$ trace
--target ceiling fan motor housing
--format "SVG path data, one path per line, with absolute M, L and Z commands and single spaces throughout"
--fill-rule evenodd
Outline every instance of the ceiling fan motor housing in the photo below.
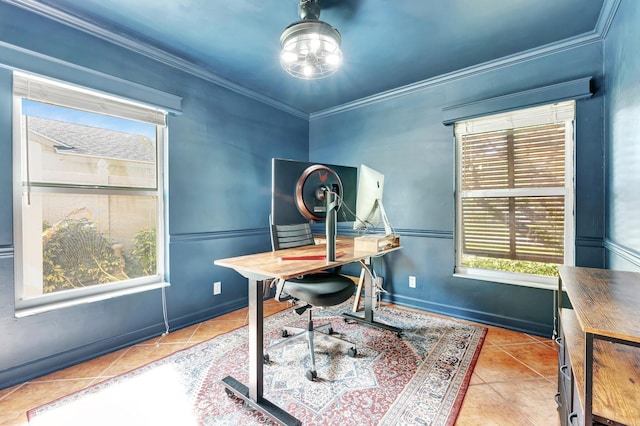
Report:
M 314 20 L 318 20 L 320 16 L 321 9 L 318 0 L 301 0 L 300 5 L 299 3 L 298 10 L 300 19 L 305 20 L 309 19 Z
M 305 79 L 315 79 L 329 76 L 337 70 L 342 61 L 342 53 L 340 49 L 341 39 L 340 33 L 330 25 L 319 20 L 320 12 L 320 5 L 318 0 L 301 0 L 298 7 L 299 16 L 301 20 L 286 27 L 280 38 L 282 48 L 281 57 L 281 65 L 287 72 L 295 77 Z

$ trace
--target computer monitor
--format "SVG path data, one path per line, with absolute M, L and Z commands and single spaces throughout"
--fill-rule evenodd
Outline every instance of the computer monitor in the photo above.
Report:
M 315 191 L 323 185 L 327 185 L 331 189 L 341 190 L 340 199 L 340 206 L 337 216 L 337 222 L 349 222 L 354 220 L 353 213 L 348 213 L 355 211 L 356 201 L 358 168 L 354 167 L 274 158 L 272 162 L 272 189 L 271 220 L 273 224 L 282 225 L 303 223 L 309 221 L 313 223 L 325 222 L 325 203 L 317 197 Z M 335 176 L 327 170 L 335 171 Z M 334 185 L 339 185 L 335 189 Z
M 336 242 L 337 220 L 349 221 L 345 211 L 352 211 L 355 204 L 357 180 L 357 169 L 353 167 L 330 165 L 279 159 L 272 159 L 272 209 L 271 220 L 273 225 L 299 224 L 306 221 L 315 222 L 325 222 L 326 236 L 326 260 L 335 262 L 336 256 Z
M 368 230 L 375 227 L 381 222 L 383 223 L 386 235 L 392 235 L 393 231 L 387 217 L 382 203 L 384 184 L 384 175 L 381 173 L 365 165 L 361 165 L 359 174 L 357 195 L 356 208 L 356 219 L 354 223 L 354 230 Z

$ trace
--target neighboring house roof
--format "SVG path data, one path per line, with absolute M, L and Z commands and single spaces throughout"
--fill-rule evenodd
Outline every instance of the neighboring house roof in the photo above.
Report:
M 155 143 L 147 137 L 142 135 L 83 125 L 33 116 L 28 116 L 28 130 L 51 140 L 58 154 L 71 154 L 149 162 L 154 162 L 156 154 Z

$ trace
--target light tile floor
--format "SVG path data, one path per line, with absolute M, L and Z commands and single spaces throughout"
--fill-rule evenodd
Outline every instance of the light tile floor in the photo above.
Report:
M 459 415 L 456 425 L 512 425 L 551 426 L 560 424 L 554 398 L 556 391 L 557 348 L 551 339 L 542 338 L 495 327 L 489 327 L 488 332 Z M 15 426 L 27 424 L 26 411 L 50 401 L 104 380 L 244 325 L 248 324 L 248 314 L 245 308 L 137 345 L 132 346 L 98 358 L 0 391 L 0 425 Z M 287 308 L 286 304 L 270 300 L 265 302 L 265 316 Z

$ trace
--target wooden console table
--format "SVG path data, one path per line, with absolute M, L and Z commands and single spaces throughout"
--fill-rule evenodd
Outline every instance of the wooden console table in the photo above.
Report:
M 640 425 L 640 273 L 562 266 L 560 270 L 558 308 L 560 322 L 558 386 L 557 401 L 562 425 L 590 425 L 595 424 L 616 425 Z M 563 285 L 573 309 L 562 308 L 562 295 Z

